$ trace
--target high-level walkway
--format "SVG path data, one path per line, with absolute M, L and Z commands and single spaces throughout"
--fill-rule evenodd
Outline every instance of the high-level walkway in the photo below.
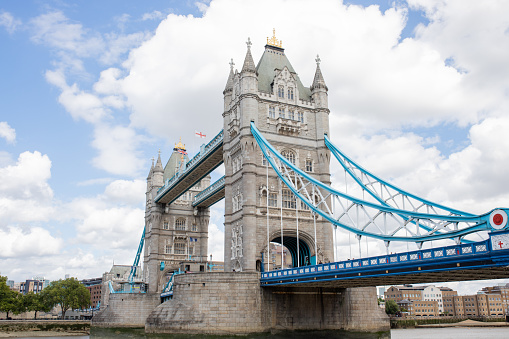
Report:
M 195 156 L 186 164 L 184 169 L 177 172 L 172 178 L 167 181 L 163 187 L 159 190 L 155 200 L 158 203 L 170 204 L 171 203 L 188 190 L 195 185 L 202 179 L 223 163 L 223 131 L 221 130 L 210 142 L 202 147 L 199 153 Z

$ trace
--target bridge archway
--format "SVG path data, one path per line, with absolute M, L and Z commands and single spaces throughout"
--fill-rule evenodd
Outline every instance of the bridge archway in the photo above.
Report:
M 291 256 L 292 260 L 292 267 L 304 266 L 312 264 L 312 262 L 314 255 L 314 248 L 312 239 L 304 233 L 299 233 L 299 237 L 297 242 L 297 236 L 295 230 L 288 230 L 287 233 L 283 232 L 283 238 L 281 238 L 281 234 L 276 234 L 271 237 L 271 243 L 275 243 L 283 245 L 289 252 Z

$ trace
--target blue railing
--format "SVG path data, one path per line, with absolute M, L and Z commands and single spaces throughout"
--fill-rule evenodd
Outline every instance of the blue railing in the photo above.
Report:
M 206 158 L 211 152 L 215 150 L 218 145 L 223 142 L 223 130 L 221 130 L 209 143 L 202 148 L 200 152 L 193 157 L 185 166 L 185 168 L 182 172 L 178 171 L 172 178 L 166 181 L 164 186 L 158 189 L 157 194 L 156 200 L 165 194 L 173 185 L 181 177 L 188 172 L 195 168 L 202 158 Z
M 328 263 L 273 271 L 262 273 L 260 281 L 294 277 L 296 278 L 309 275 L 315 275 L 320 273 L 333 272 L 347 272 L 351 270 L 365 269 L 368 270 L 373 268 L 382 266 L 385 268 L 392 266 L 399 266 L 410 262 L 430 262 L 436 259 L 442 259 L 450 257 L 465 257 L 477 254 L 486 254 L 491 250 L 490 245 L 490 239 L 479 242 L 436 248 L 386 255 Z
M 193 202 L 193 206 L 197 205 L 205 200 L 209 197 L 214 194 L 219 190 L 223 188 L 225 183 L 225 176 L 223 176 L 214 183 L 196 195 Z

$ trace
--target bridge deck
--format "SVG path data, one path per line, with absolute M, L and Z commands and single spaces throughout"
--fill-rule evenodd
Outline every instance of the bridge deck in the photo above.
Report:
M 181 195 L 195 185 L 202 179 L 216 168 L 223 163 L 223 133 L 222 131 L 204 147 L 199 154 L 198 154 L 186 164 L 186 168 L 182 173 L 178 173 L 165 184 L 160 190 L 155 198 L 155 202 L 169 204 L 176 200 Z
M 261 282 L 261 287 L 279 286 L 283 285 L 292 286 L 327 287 L 352 287 L 390 285 L 412 283 L 421 283 L 509 278 L 509 249 L 492 249 L 491 239 L 483 241 L 464 245 L 460 245 L 381 256 L 281 270 L 262 273 Z

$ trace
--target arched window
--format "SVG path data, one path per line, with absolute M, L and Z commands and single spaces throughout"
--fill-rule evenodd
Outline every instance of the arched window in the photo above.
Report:
M 289 190 L 285 190 L 287 189 L 283 190 L 282 191 L 282 198 L 283 208 L 290 208 L 295 209 L 296 207 L 296 199 L 294 194 Z
M 281 152 L 281 155 L 284 157 L 293 164 L 295 165 L 296 161 L 296 157 L 294 152 L 287 150 L 285 150 Z
M 175 230 L 180 230 L 185 231 L 186 229 L 186 223 L 184 218 L 177 218 L 175 222 Z
M 294 93 L 293 88 L 289 87 L 291 88 L 288 88 L 288 99 L 293 100 L 294 98 Z
M 182 242 L 176 242 L 174 245 L 174 254 L 185 254 L 186 246 L 186 244 Z
M 284 98 L 284 87 L 282 86 L 278 86 L 278 97 L 280 98 Z
M 275 107 L 273 106 L 269 106 L 269 118 L 275 118 Z
M 313 163 L 311 159 L 306 159 L 306 171 L 308 172 L 312 172 L 313 170 Z
M 285 109 L 280 107 L 279 110 L 279 117 L 284 119 L 285 117 Z
M 288 114 L 288 119 L 293 120 L 295 120 L 295 114 L 293 109 L 289 109 Z

